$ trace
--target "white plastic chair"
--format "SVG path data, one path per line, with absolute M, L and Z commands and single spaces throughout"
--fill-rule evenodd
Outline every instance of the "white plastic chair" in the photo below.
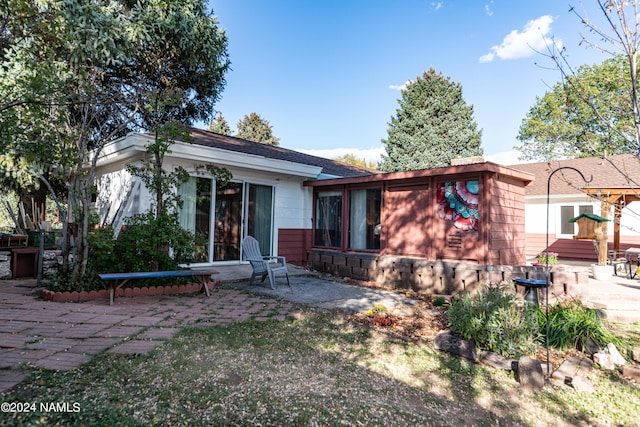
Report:
M 291 287 L 289 280 L 285 257 L 281 256 L 262 256 L 260 250 L 258 241 L 251 236 L 246 236 L 242 242 L 242 247 L 246 261 L 249 261 L 253 269 L 252 275 L 250 279 L 250 285 L 253 284 L 253 281 L 256 276 L 262 276 L 262 283 L 268 277 L 272 289 L 275 289 L 275 276 L 279 274 L 284 274 L 287 280 L 287 284 Z M 278 261 L 273 266 L 269 261 L 272 260 Z

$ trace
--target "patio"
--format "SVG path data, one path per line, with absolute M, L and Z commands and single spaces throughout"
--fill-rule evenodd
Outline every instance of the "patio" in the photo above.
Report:
M 29 376 L 29 367 L 59 370 L 71 370 L 87 362 L 95 355 L 103 352 L 119 354 L 146 354 L 170 339 L 184 326 L 206 327 L 250 320 L 283 320 L 300 312 L 299 304 L 324 309 L 337 309 L 354 312 L 367 310 L 379 302 L 390 308 L 411 307 L 415 302 L 398 293 L 347 284 L 322 278 L 305 269 L 289 266 L 292 288 L 279 281 L 274 291 L 267 284 L 248 286 L 251 269 L 247 264 L 218 267 L 224 286 L 213 291 L 210 297 L 203 295 L 171 295 L 124 297 L 117 299 L 112 307 L 105 298 L 81 303 L 58 303 L 40 300 L 37 296 L 36 280 L 9 280 L 0 282 L 0 392 L 5 391 Z M 604 310 L 611 320 L 628 322 L 640 320 L 640 281 L 615 276 L 610 282 L 589 281 L 589 294 L 584 303 Z

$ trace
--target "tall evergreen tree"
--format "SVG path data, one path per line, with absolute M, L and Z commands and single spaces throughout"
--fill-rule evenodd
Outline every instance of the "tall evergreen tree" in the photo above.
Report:
M 232 135 L 233 132 L 229 124 L 226 119 L 222 115 L 220 112 L 217 117 L 211 122 L 209 126 L 209 130 L 216 133 L 224 135 Z
M 407 85 L 406 89 L 402 90 L 398 108 L 389 125 L 387 139 L 382 140 L 386 150 L 386 155 L 383 154 L 380 169 L 388 172 L 414 170 L 446 166 L 455 158 L 482 155 L 481 142 L 481 131 L 477 129 L 477 124 L 473 118 L 473 106 L 467 104 L 463 98 L 461 85 L 431 68 L 428 72 L 425 72 Z
M 269 122 L 253 111 L 250 115 L 246 115 L 238 122 L 237 127 L 238 131 L 236 137 L 270 145 L 278 146 L 280 141 L 279 139 L 273 135 L 272 128 Z

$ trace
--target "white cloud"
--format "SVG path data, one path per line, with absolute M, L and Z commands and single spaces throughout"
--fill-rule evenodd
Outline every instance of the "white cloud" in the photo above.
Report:
M 487 53 L 479 58 L 479 62 L 483 63 L 487 62 L 491 62 L 495 58 L 495 54 L 491 53 Z
M 407 80 L 404 84 L 400 85 L 389 85 L 389 88 L 393 90 L 401 91 L 406 89 L 406 87 L 412 82 L 409 80 Z
M 443 2 L 434 2 L 430 4 L 434 9 L 436 11 L 440 10 L 442 8 L 443 4 Z
M 527 161 L 519 160 L 518 157 L 522 155 L 522 153 L 514 149 L 513 150 L 484 155 L 485 160 L 502 165 L 512 165 L 517 164 L 528 163 Z
M 488 16 L 493 16 L 493 11 L 491 10 L 491 6 L 493 3 L 493 1 L 491 1 L 491 2 L 485 5 L 485 11 Z
M 384 147 L 380 147 L 376 148 L 366 149 L 346 148 L 324 149 L 303 149 L 295 150 L 303 153 L 316 156 L 330 159 L 347 154 L 353 154 L 356 158 L 363 159 L 368 162 L 372 162 L 376 164 L 381 160 L 381 156 L 385 151 Z
M 555 40 L 548 36 L 551 31 L 551 25 L 553 22 L 553 17 L 549 15 L 545 15 L 536 19 L 529 21 L 521 31 L 514 30 L 505 37 L 500 45 L 491 47 L 490 52 L 480 57 L 478 62 L 490 62 L 497 58 L 505 60 L 522 58 L 532 56 L 537 51 L 546 51 L 548 46 L 555 44 L 561 47 L 561 41 Z

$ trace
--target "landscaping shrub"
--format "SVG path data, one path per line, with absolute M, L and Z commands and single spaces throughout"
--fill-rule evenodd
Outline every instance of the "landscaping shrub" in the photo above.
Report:
M 608 330 L 601 314 L 598 310 L 585 308 L 580 301 L 576 300 L 559 302 L 549 307 L 549 346 L 560 349 L 574 348 L 584 352 L 590 340 L 601 347 L 609 343 L 612 343 L 619 347 L 624 345 L 612 332 Z M 541 311 L 540 318 L 540 323 L 542 327 L 542 333 L 546 333 L 545 316 Z
M 194 251 L 194 236 L 179 225 L 177 214 L 168 214 L 160 215 L 157 219 L 151 212 L 134 216 L 126 220 L 126 227 L 119 234 L 117 239 L 113 240 L 113 228 L 109 226 L 97 227 L 88 235 L 89 253 L 85 277 L 79 281 L 75 282 L 61 276 L 56 277 L 52 282 L 48 284 L 48 288 L 55 291 L 85 291 L 103 289 L 107 289 L 107 284 L 98 277 L 99 273 L 157 271 L 174 270 L 179 269 L 179 264 L 190 260 Z M 156 284 L 163 280 L 155 280 Z
M 477 346 L 500 354 L 507 357 L 519 357 L 523 355 L 533 354 L 542 342 L 539 321 L 539 311 L 537 307 L 531 304 L 524 304 L 522 308 L 516 305 L 516 295 L 508 291 L 505 285 L 490 285 L 474 294 L 464 293 L 454 297 L 447 312 L 449 322 L 455 333 L 466 339 L 474 340 Z
M 127 218 L 126 229 L 120 232 L 114 248 L 118 256 L 118 271 L 129 272 L 173 270 L 177 269 L 179 264 L 192 255 L 194 238 L 192 234 L 183 229 L 180 225 L 176 215 L 162 214 L 156 218 L 153 213 L 146 213 Z

